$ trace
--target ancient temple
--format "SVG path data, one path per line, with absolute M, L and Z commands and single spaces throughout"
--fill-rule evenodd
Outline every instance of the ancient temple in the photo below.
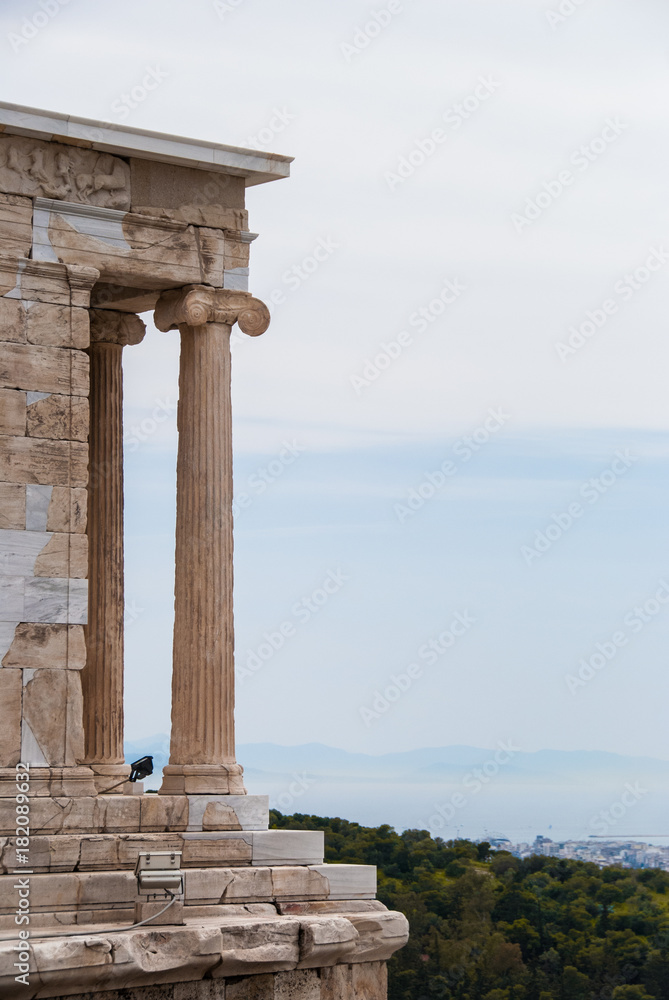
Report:
M 342 1000 L 386 997 L 386 961 L 407 939 L 407 921 L 376 900 L 374 867 L 324 864 L 322 833 L 269 829 L 268 797 L 247 794 L 234 740 L 233 536 L 230 335 L 234 324 L 251 337 L 263 334 L 271 321 L 267 307 L 248 292 L 250 243 L 244 188 L 289 176 L 287 157 L 0 104 L 0 994 L 5 1000 L 81 996 L 109 1000 Z M 159 794 L 143 793 L 141 783 L 131 783 L 123 752 L 123 553 L 122 354 L 142 341 L 146 311 L 153 311 L 157 328 L 180 338 L 174 652 L 171 670 L 172 712 L 171 753 Z

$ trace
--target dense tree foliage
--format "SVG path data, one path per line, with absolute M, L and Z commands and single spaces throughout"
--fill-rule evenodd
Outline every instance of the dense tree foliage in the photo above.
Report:
M 632 870 L 539 856 L 520 861 L 508 853 L 491 851 L 489 844 L 433 839 L 427 831 L 411 830 L 398 834 L 388 825 L 370 829 L 344 820 L 298 814 L 288 817 L 272 811 L 272 826 L 325 830 L 326 862 L 377 864 L 380 898 L 388 907 L 405 912 L 411 926 L 410 942 L 390 962 L 389 1000 L 669 1000 L 669 874 L 658 870 Z

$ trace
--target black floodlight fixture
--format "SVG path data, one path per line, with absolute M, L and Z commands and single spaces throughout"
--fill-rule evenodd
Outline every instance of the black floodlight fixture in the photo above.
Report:
M 136 782 L 150 776 L 153 772 L 153 756 L 148 755 L 139 759 L 131 764 L 131 773 L 128 779 L 131 782 Z

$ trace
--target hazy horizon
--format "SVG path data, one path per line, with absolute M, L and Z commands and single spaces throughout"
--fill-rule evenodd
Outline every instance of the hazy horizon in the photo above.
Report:
M 368 826 L 389 824 L 399 830 L 411 828 L 429 829 L 433 836 L 479 838 L 502 836 L 514 842 L 532 842 L 540 834 L 556 840 L 633 839 L 661 845 L 667 843 L 665 791 L 669 775 L 669 760 L 628 757 L 596 751 L 522 751 L 510 741 L 500 741 L 496 748 L 453 746 L 379 755 L 355 754 L 319 743 L 283 746 L 272 743 L 238 744 L 238 760 L 244 767 L 244 780 L 249 794 L 268 794 L 270 806 L 286 814 L 297 813 L 339 817 Z M 127 760 L 152 752 L 155 770 L 144 786 L 157 791 L 161 783 L 161 772 L 168 755 L 168 738 L 162 733 L 126 744 Z

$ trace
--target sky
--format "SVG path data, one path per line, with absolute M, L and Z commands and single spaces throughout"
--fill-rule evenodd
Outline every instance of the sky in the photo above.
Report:
M 101 2 L 6 0 L 0 11 L 2 99 L 19 104 L 294 156 L 291 178 L 248 189 L 250 228 L 261 235 L 252 246 L 250 289 L 272 308 L 272 326 L 262 338 L 234 338 L 233 383 L 236 517 L 235 590 L 238 742 L 320 743 L 371 754 L 455 744 L 492 747 L 507 739 L 523 749 L 603 750 L 669 759 L 666 729 L 669 562 L 666 556 L 669 440 L 667 304 L 669 198 L 666 193 L 669 10 L 657 0 L 392 0 L 282 0 L 156 0 Z M 148 315 L 149 334 L 141 345 L 124 351 L 126 442 L 126 733 L 135 740 L 169 728 L 178 336 L 156 332 Z M 129 102 L 149 73 L 154 88 Z

